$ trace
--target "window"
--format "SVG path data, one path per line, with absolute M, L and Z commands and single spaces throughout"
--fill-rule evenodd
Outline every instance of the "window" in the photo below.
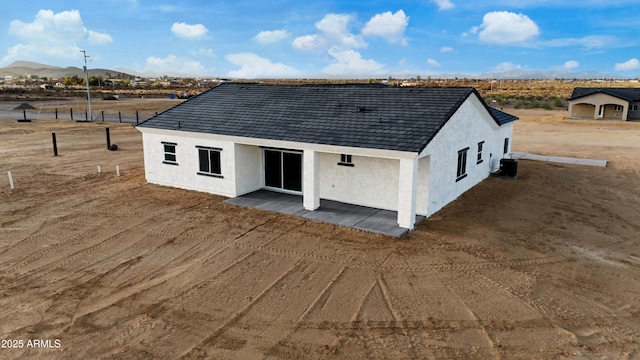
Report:
M 638 111 L 638 104 L 632 104 L 634 105 L 630 105 L 630 109 L 628 110 L 633 111 Z
M 477 164 L 479 164 L 483 162 L 482 156 L 483 146 L 484 145 L 484 141 L 478 143 L 477 154 Z
M 623 111 L 623 106 L 619 105 L 615 105 L 614 107 L 614 111 Z
M 503 154 L 507 154 L 509 151 L 509 138 L 505 138 L 504 141 L 504 143 Z
M 201 146 L 195 146 L 198 150 L 199 158 L 199 168 L 198 175 L 202 175 L 215 177 L 222 178 L 221 171 L 221 161 L 220 154 L 222 149 L 218 148 L 214 148 Z
M 470 148 L 466 148 L 459 151 L 458 152 L 457 174 L 456 181 L 460 181 L 461 180 L 467 176 L 466 171 L 467 153 L 469 149 Z
M 353 167 L 354 165 L 352 161 L 352 155 L 348 154 L 341 154 L 340 157 L 340 162 L 338 162 L 338 165 L 345 166 Z
M 176 155 L 176 143 L 166 142 L 162 142 L 164 150 L 164 158 L 163 163 L 166 164 L 174 165 L 178 165 Z

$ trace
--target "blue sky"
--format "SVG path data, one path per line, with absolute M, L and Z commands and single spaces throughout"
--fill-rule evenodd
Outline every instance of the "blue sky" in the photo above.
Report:
M 65 67 L 83 65 L 82 48 L 90 55 L 89 68 L 127 68 L 142 72 L 161 74 L 205 75 L 236 78 L 333 77 L 375 78 L 401 74 L 426 76 L 451 73 L 474 75 L 523 70 L 615 73 L 628 77 L 640 77 L 640 2 L 636 0 L 433 0 L 394 1 L 316 0 L 310 2 L 295 0 L 171 0 L 104 0 L 96 1 L 36 0 L 22 1 L 0 0 L 0 68 L 20 59 Z

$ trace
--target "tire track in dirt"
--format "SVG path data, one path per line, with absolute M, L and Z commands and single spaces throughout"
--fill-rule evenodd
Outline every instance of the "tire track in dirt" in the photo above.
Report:
M 442 278 L 440 280 L 444 286 L 448 291 L 458 302 L 464 306 L 463 310 L 467 313 L 470 318 L 471 318 L 472 322 L 479 323 L 478 317 L 468 304 L 464 301 L 464 297 L 452 288 L 450 284 L 455 284 L 446 280 Z M 486 341 L 488 346 L 487 346 L 494 359 L 500 359 L 501 357 L 494 340 L 489 334 L 484 326 L 482 326 L 478 329 Z
M 187 270 L 190 266 L 190 263 L 179 267 L 174 267 L 160 276 L 155 276 L 146 281 L 135 284 L 125 288 L 120 287 L 117 292 L 108 296 L 102 298 L 98 301 L 82 306 L 80 300 L 73 316 L 70 326 L 72 326 L 76 319 L 101 311 L 126 298 L 142 292 L 167 281 L 169 279 L 175 277 Z M 112 271 L 110 271 L 96 278 L 98 281 L 109 274 Z M 111 270 L 114 271 L 121 268 L 121 265 Z M 122 265 L 129 266 L 132 264 L 124 263 Z M 139 261 L 139 257 L 134 260 Z
M 86 231 L 67 238 L 64 240 L 48 246 L 44 249 L 29 255 L 8 269 L 8 272 L 13 273 L 30 265 L 41 259 L 49 253 L 62 247 L 80 243 L 88 237 Z M 64 257 L 66 259 L 59 263 L 61 268 L 67 263 L 91 252 L 99 247 L 106 245 L 109 240 L 113 238 L 113 236 L 120 235 L 126 231 L 121 231 L 115 234 L 110 234 L 106 239 L 98 240 L 98 243 L 73 253 Z M 59 261 L 59 259 L 51 259 L 51 261 L 40 266 L 25 273 L 21 274 L 21 278 L 28 276 L 30 271 L 31 272 L 48 267 L 50 263 Z
M 590 291 L 589 296 L 582 295 L 574 291 L 569 293 L 564 285 L 559 283 L 554 285 L 555 289 L 544 293 L 546 297 L 540 297 L 540 292 L 525 294 L 501 283 L 486 275 L 476 271 L 475 273 L 481 278 L 509 292 L 531 306 L 542 314 L 552 323 L 562 321 L 556 326 L 569 332 L 572 328 L 585 326 L 594 327 L 603 327 L 602 331 L 613 333 L 617 339 L 626 339 L 631 340 L 640 337 L 639 327 L 634 325 L 638 321 L 627 322 L 628 317 L 619 315 L 617 307 L 613 307 L 601 302 L 593 300 L 594 294 Z M 555 303 L 550 296 L 561 298 L 569 298 L 574 299 L 573 303 L 553 307 L 549 305 Z M 579 324 L 564 320 L 579 317 L 585 319 Z M 589 317 L 583 317 L 585 313 L 595 314 Z M 552 280 L 551 284 L 556 283 Z
M 408 343 L 408 347 L 410 350 L 412 358 L 417 358 L 419 354 L 418 351 L 427 349 L 416 349 L 416 341 L 412 333 L 409 333 L 404 325 L 404 321 L 399 311 L 395 307 L 392 300 L 391 293 L 384 278 L 384 275 L 381 273 L 378 278 L 378 285 L 380 288 L 386 304 L 396 323 L 402 324 L 399 329 L 404 337 Z M 383 263 L 381 266 L 385 265 Z
M 126 286 L 119 286 L 119 288 L 125 287 L 125 291 L 119 291 L 116 302 L 133 295 L 139 295 L 143 292 L 151 289 L 156 286 L 160 285 L 170 278 L 176 277 L 183 273 L 188 269 L 198 266 L 206 266 L 206 263 L 214 262 L 218 255 L 229 249 L 228 245 L 231 241 L 218 247 L 210 248 L 205 253 L 195 248 L 206 243 L 206 239 L 202 238 L 200 240 L 180 253 L 176 254 L 170 258 L 165 258 L 169 261 L 164 265 L 160 264 L 158 268 L 155 272 L 150 272 L 145 276 L 150 280 L 145 280 L 145 286 L 140 286 L 138 283 Z M 234 257 L 234 262 L 219 272 L 214 274 L 213 277 L 220 275 L 235 265 L 236 265 L 254 253 L 247 253 L 240 256 Z M 137 255 L 139 259 L 147 256 L 147 254 L 156 253 L 158 249 L 165 246 L 169 243 L 163 240 L 160 244 L 144 253 Z M 185 290 L 179 296 L 195 288 L 206 286 L 206 281 Z M 199 253 L 199 258 L 192 261 L 187 260 L 193 256 L 193 252 Z M 202 272 L 203 278 L 211 277 L 213 275 L 209 272 Z M 166 268 L 172 269 L 170 273 L 165 272 Z M 129 233 L 134 227 L 124 231 Z M 147 230 L 150 228 L 143 228 L 135 230 Z M 171 266 L 175 263 L 183 265 Z M 158 279 L 164 279 L 159 282 Z M 99 276 L 104 278 L 104 275 Z M 119 293 L 124 292 L 124 294 Z
M 186 351 L 180 354 L 179 358 L 184 359 L 191 356 L 192 354 L 196 354 L 200 349 L 213 342 L 223 332 L 238 321 L 243 316 L 259 301 L 283 279 L 295 269 L 299 267 L 302 260 L 295 263 L 268 285 L 259 293 L 249 301 L 249 303 L 235 312 L 225 319 L 223 323 L 193 345 Z

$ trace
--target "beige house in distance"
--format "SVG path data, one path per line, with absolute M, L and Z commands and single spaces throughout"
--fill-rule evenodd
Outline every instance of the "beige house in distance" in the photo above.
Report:
M 577 119 L 625 120 L 640 120 L 640 88 L 575 88 L 569 101 L 568 111 L 570 119 Z

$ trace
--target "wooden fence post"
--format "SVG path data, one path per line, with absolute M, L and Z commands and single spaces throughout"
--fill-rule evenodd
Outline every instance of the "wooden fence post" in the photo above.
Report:
M 58 151 L 57 147 L 56 134 L 54 133 L 52 133 L 52 138 L 53 146 L 54 156 L 58 156 Z

